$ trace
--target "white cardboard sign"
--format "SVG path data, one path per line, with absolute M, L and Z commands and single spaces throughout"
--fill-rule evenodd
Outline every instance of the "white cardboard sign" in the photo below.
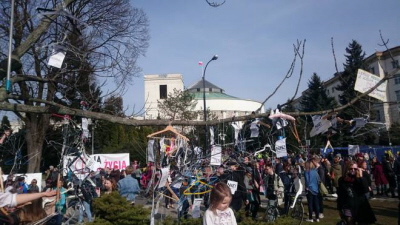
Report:
M 213 146 L 211 150 L 211 154 L 210 165 L 217 165 L 217 166 L 221 165 L 222 161 L 221 154 L 222 149 L 221 146 Z
M 356 84 L 355 82 L 354 90 L 364 93 L 366 92 L 377 84 L 382 79 L 378 76 L 370 73 L 361 69 L 359 69 L 357 75 Z M 387 91 L 387 81 L 383 83 L 370 93 L 369 92 L 368 96 L 373 97 L 379 100 L 386 102 L 387 100 L 386 89 Z
M 232 196 L 236 191 L 238 187 L 238 182 L 229 180 L 228 179 L 227 184 L 231 191 Z
M 283 139 L 276 141 L 275 146 L 275 148 L 276 154 L 278 158 L 285 157 L 287 156 L 286 142 L 286 138 L 283 138 Z

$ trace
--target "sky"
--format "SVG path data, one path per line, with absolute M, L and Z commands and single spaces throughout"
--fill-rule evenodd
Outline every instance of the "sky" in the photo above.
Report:
M 224 89 L 227 94 L 244 99 L 250 99 L 262 102 L 270 95 L 289 70 L 293 57 L 293 43 L 306 39 L 303 74 L 298 97 L 307 87 L 307 83 L 314 71 L 324 80 L 331 78 L 336 70 L 332 53 L 331 38 L 333 38 L 339 71 L 343 68 L 345 49 L 353 39 L 359 42 L 368 56 L 379 50 L 386 50 L 378 44 L 381 43 L 379 29 L 389 42 L 389 47 L 400 46 L 400 0 L 324 0 L 281 1 L 275 0 L 228 0 L 218 8 L 210 7 L 205 0 L 131 0 L 131 4 L 135 7 L 143 9 L 149 20 L 150 41 L 146 55 L 139 58 L 137 65 L 143 69 L 141 75 L 134 79 L 124 96 L 124 105 L 127 109 L 127 114 L 138 111 L 144 104 L 144 74 L 158 74 L 179 73 L 183 75 L 184 85 L 188 87 L 202 78 L 202 68 L 198 65 L 199 61 L 208 62 L 216 53 L 219 59 L 210 63 L 206 72 L 206 79 L 216 85 Z M 265 105 L 266 108 L 275 108 L 279 103 L 283 103 L 294 95 L 299 75 L 300 66 L 297 62 L 294 74 Z
M 219 56 L 218 60 L 210 62 L 206 72 L 206 80 L 224 89 L 226 94 L 245 99 L 250 99 L 262 102 L 269 96 L 287 73 L 294 57 L 293 46 L 298 40 L 306 40 L 303 73 L 298 96 L 307 88 L 307 83 L 314 71 L 324 80 L 331 78 L 336 71 L 331 46 L 331 38 L 333 38 L 339 71 L 343 68 L 345 49 L 353 39 L 360 43 L 368 56 L 379 50 L 385 50 L 380 44 L 380 29 L 385 39 L 390 39 L 389 47 L 400 46 L 400 0 L 372 0 L 305 0 L 301 1 L 253 0 L 228 0 L 218 8 L 210 7 L 205 0 L 130 0 L 133 6 L 142 9 L 148 15 L 150 35 L 149 47 L 145 56 L 139 57 L 138 66 L 142 68 L 142 74 L 135 79 L 124 96 L 124 107 L 140 109 L 144 103 L 144 74 L 158 74 L 179 73 L 183 75 L 184 85 L 188 87 L 202 78 L 202 68 L 198 65 L 198 61 L 208 62 L 215 54 Z M 300 72 L 299 59 L 293 75 L 265 105 L 266 108 L 275 108 L 279 103 L 283 103 L 294 95 Z

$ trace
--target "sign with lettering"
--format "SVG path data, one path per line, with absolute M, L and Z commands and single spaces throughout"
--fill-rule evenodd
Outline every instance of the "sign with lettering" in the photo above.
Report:
M 276 154 L 278 158 L 285 157 L 287 156 L 286 142 L 286 138 L 283 138 L 283 139 L 276 141 L 275 146 L 275 148 Z
M 310 132 L 310 137 L 313 137 L 321 133 L 323 133 L 327 132 L 330 127 L 332 126 L 331 121 L 330 121 L 326 119 L 321 119 L 323 118 L 319 115 L 316 115 L 312 117 L 313 123 L 314 126 Z
M 379 82 L 381 81 L 381 78 L 378 76 L 368 72 L 361 69 L 359 69 L 357 75 L 356 84 L 355 82 L 354 90 L 364 93 L 371 89 L 373 87 Z M 374 90 L 370 93 L 369 92 L 368 96 L 373 97 L 379 100 L 386 102 L 387 100 L 386 89 L 387 91 L 387 81 L 386 81 L 380 85 Z
M 63 165 L 65 169 L 70 164 L 70 169 L 76 174 L 84 174 L 88 172 L 85 168 L 89 168 L 94 171 L 102 169 L 109 167 L 111 169 L 117 169 L 121 170 L 126 168 L 130 164 L 130 160 L 129 153 L 122 153 L 118 154 L 94 154 L 89 156 L 89 159 L 86 160 L 86 163 L 79 158 L 74 162 L 75 156 L 65 156 L 63 160 Z M 64 175 L 66 175 L 67 170 L 64 170 Z
M 213 146 L 211 150 L 211 156 L 210 165 L 216 165 L 218 166 L 222 164 L 221 151 L 222 150 L 221 146 Z
M 236 191 L 238 187 L 238 182 L 229 180 L 228 179 L 227 184 L 229 187 L 231 191 L 232 196 Z

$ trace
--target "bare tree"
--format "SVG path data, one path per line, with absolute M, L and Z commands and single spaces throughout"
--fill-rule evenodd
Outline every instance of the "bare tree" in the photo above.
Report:
M 100 97 L 96 95 L 96 82 L 114 82 L 117 86 L 116 90 L 105 93 L 111 95 L 117 95 L 124 92 L 125 87 L 140 70 L 136 63 L 139 56 L 144 54 L 148 46 L 148 21 L 144 12 L 131 6 L 129 0 L 44 0 L 32 1 L 16 0 L 15 4 L 14 17 L 13 51 L 12 55 L 14 72 L 12 76 L 13 89 L 11 93 L 6 93 L 4 87 L 0 90 L 0 102 L 6 101 L 10 104 L 34 108 L 49 107 L 46 114 L 36 111 L 25 111 L 13 110 L 26 124 L 26 137 L 28 149 L 28 154 L 33 156 L 28 167 L 28 172 L 37 172 L 39 168 L 45 134 L 49 124 L 51 112 L 58 113 L 53 109 L 67 107 L 72 110 L 81 109 L 91 109 L 98 106 Z M 10 19 L 10 1 L 1 2 L 3 10 L 0 15 L 0 52 L 6 52 Z M 49 66 L 47 62 L 53 50 L 65 52 L 66 56 L 61 68 Z M 0 78 L 4 78 L 6 68 L 2 67 Z M 5 65 L 6 55 L 2 54 L 3 61 L 0 65 Z
M 195 112 L 194 109 L 197 103 L 194 99 L 193 95 L 187 91 L 183 91 L 175 89 L 174 88 L 173 92 L 168 94 L 167 98 L 162 100 L 158 100 L 158 106 L 160 110 L 160 117 L 162 118 L 174 120 L 194 120 L 198 116 L 198 112 Z

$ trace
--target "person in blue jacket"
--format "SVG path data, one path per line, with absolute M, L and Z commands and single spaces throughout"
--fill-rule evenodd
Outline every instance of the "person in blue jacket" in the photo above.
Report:
M 313 212 L 315 212 L 315 222 L 319 222 L 319 212 L 320 212 L 318 199 L 319 191 L 319 185 L 320 179 L 315 166 L 310 159 L 305 164 L 305 175 L 304 173 L 305 180 L 305 184 L 307 195 L 307 199 L 309 214 L 309 218 L 305 221 L 310 222 L 314 222 L 313 217 Z

